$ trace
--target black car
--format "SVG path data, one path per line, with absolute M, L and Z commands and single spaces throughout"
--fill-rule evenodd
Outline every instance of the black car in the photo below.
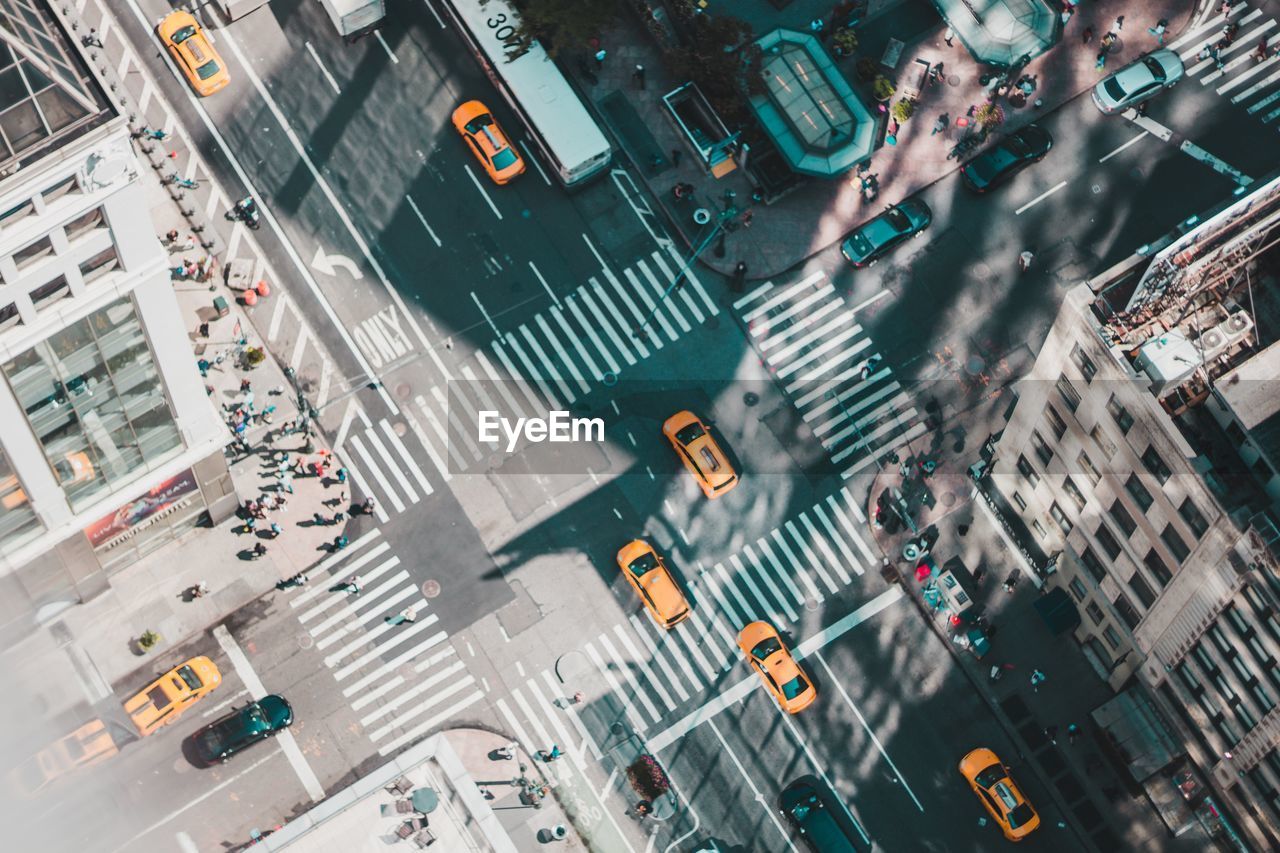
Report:
M 257 742 L 273 736 L 291 725 L 293 721 L 293 711 L 288 701 L 280 696 L 272 694 L 235 711 L 200 730 L 192 737 L 198 758 L 205 764 L 212 764 L 223 761 Z
M 818 788 L 804 780 L 797 780 L 783 790 L 779 798 L 779 806 L 782 814 L 814 853 L 858 853 L 854 843 L 840 823 L 828 808 Z
M 1052 136 L 1045 130 L 1035 125 L 1030 125 L 1006 136 L 999 142 L 984 151 L 964 165 L 961 170 L 962 179 L 967 188 L 975 192 L 982 193 L 1001 183 L 1028 165 L 1042 159 L 1053 146 Z
M 856 267 L 867 266 L 904 241 L 922 232 L 929 226 L 932 216 L 930 208 L 921 200 L 911 199 L 892 206 L 888 206 L 885 212 L 861 225 L 846 236 L 841 245 L 842 254 Z

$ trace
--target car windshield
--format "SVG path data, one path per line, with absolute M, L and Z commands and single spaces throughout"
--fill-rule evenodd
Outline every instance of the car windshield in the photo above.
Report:
M 755 658 L 762 661 L 766 659 L 771 655 L 781 650 L 782 646 L 778 638 L 770 636 L 763 640 L 754 646 L 751 650 L 751 655 Z
M 887 211 L 883 216 L 883 220 L 891 225 L 896 233 L 901 233 L 905 232 L 911 228 L 909 219 L 901 209 L 894 207 Z
M 1149 56 L 1143 59 L 1143 63 L 1150 72 L 1156 82 L 1164 82 L 1166 78 L 1165 70 L 1155 58 Z
M 486 113 L 476 117 L 465 125 L 465 129 L 468 133 L 473 134 L 479 133 L 482 129 L 493 123 L 490 115 Z
M 196 70 L 198 77 L 203 80 L 208 79 L 219 73 L 220 68 L 216 61 L 211 60 L 198 67 Z
M 781 685 L 781 689 L 784 696 L 788 699 L 794 699 L 805 691 L 809 687 L 807 682 L 802 676 L 798 675 L 795 678 Z
M 493 164 L 496 169 L 505 169 L 515 164 L 518 160 L 518 156 L 511 147 L 507 147 L 497 152 L 493 158 Z
M 176 675 L 192 690 L 196 690 L 204 686 L 190 665 L 184 665 L 177 670 Z
M 1127 94 L 1118 81 L 1117 77 L 1113 76 L 1104 81 L 1103 87 L 1107 94 L 1115 101 L 1122 101 L 1126 98 Z
M 680 444 L 687 445 L 706 434 L 700 423 L 694 422 L 684 427 L 676 432 L 675 437 Z
M 1036 815 L 1030 804 L 1024 802 L 1013 809 L 1008 816 L 1008 820 L 1010 827 L 1016 829 L 1028 823 Z
M 197 27 L 194 25 L 187 25 L 176 30 L 171 37 L 173 43 L 181 43 L 195 35 L 197 32 Z
M 977 786 L 981 788 L 990 788 L 1007 776 L 1004 767 L 998 762 L 987 767 L 976 775 L 974 781 Z
M 656 556 L 652 553 L 645 553 L 631 562 L 627 567 L 635 577 L 640 577 L 657 567 L 658 563 Z
M 1020 138 L 1016 137 L 1010 137 L 1005 139 L 1000 148 L 1007 152 L 1013 157 L 1019 157 L 1026 156 L 1030 150 L 1026 143 Z

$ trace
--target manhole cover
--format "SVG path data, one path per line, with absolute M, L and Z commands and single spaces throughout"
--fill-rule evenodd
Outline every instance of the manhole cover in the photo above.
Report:
M 1093 184 L 1091 187 L 1091 192 L 1094 194 L 1099 194 L 1102 190 L 1101 186 L 1097 184 Z
M 398 422 L 393 425 L 393 430 L 398 436 L 403 437 L 407 434 L 408 428 L 404 422 Z
M 990 267 L 984 263 L 979 263 L 974 266 L 973 271 L 976 277 L 983 280 L 989 279 L 992 273 Z
M 760 399 L 759 395 L 753 392 L 748 392 L 743 395 L 743 400 L 744 404 L 750 407 L 757 405 L 759 403 Z
M 618 375 L 610 371 L 603 374 L 602 381 L 606 387 L 612 387 L 618 382 Z
M 946 79 L 947 84 L 952 87 L 957 87 L 960 83 L 960 77 L 957 75 L 949 75 Z
M 966 372 L 975 376 L 981 374 L 985 369 L 985 361 L 980 355 L 970 355 L 966 363 Z
M 946 507 L 950 507 L 955 504 L 956 498 L 953 493 L 948 492 L 942 495 L 941 501 Z
M 297 638 L 297 643 L 300 649 L 306 650 L 312 648 L 314 645 L 314 637 L 309 634 L 300 634 Z
M 400 399 L 405 400 L 409 399 L 412 393 L 411 386 L 407 383 L 400 383 L 396 385 L 396 394 Z
M 804 607 L 807 612 L 816 612 L 819 607 L 819 602 L 815 599 L 809 596 L 804 603 Z
M 421 589 L 423 596 L 428 599 L 432 599 L 439 596 L 441 590 L 441 586 L 439 582 L 432 579 L 423 582 Z

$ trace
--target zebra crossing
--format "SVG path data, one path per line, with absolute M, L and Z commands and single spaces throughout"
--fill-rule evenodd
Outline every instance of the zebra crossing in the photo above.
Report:
M 856 319 L 859 306 L 850 307 L 821 270 L 797 282 L 779 285 L 769 281 L 734 302 L 754 348 L 836 464 L 842 465 L 842 477 L 849 478 L 884 455 L 928 432 L 907 392 L 895 378 Z
M 475 678 L 466 671 L 435 614 L 376 528 L 308 570 L 309 587 L 289 600 L 289 605 L 339 685 L 367 736 L 375 743 L 380 754 L 388 755 L 419 739 L 485 696 Z M 333 590 L 334 585 L 358 575 L 364 588 L 357 596 Z M 412 609 L 414 620 L 392 625 L 385 618 Z
M 698 564 L 696 576 L 685 576 L 696 603 L 688 619 L 666 632 L 640 611 L 583 643 L 581 649 L 613 696 L 618 698 L 632 727 L 640 734 L 678 711 L 742 662 L 736 639 L 738 631 L 751 621 L 766 620 L 783 630 L 798 623 L 801 611 L 813 609 L 845 588 L 877 561 L 860 532 L 868 522 L 854 495 L 847 488 L 832 494 L 710 568 Z M 522 675 L 523 681 L 493 703 L 519 742 L 532 753 L 556 743 L 579 768 L 601 753 L 577 706 L 563 700 L 567 689 L 551 668 Z
M 669 242 L 616 273 L 605 264 L 600 274 L 513 329 L 498 333 L 497 339 L 476 349 L 444 386 L 434 385 L 401 410 L 407 426 L 424 449 L 426 461 L 420 466 L 386 418 L 375 423 L 354 403 L 334 445 L 345 450 L 343 457 L 350 474 L 362 493 L 375 497 L 375 513 L 384 522 L 394 513 L 401 513 L 433 493 L 432 481 L 444 483 L 492 455 L 498 444 L 481 444 L 475 428 L 480 410 L 501 411 L 508 417 L 544 417 L 548 411 L 564 409 L 599 388 L 614 384 L 623 371 L 675 341 L 721 311 L 693 272 L 683 272 L 684 284 L 665 299 L 661 297 L 683 268 L 683 260 Z M 647 321 L 645 335 L 635 333 Z M 427 461 L 434 470 L 430 476 L 424 468 Z
M 1184 64 L 1188 78 L 1197 78 L 1202 85 L 1214 87 L 1217 94 L 1228 97 L 1231 103 L 1245 106 L 1247 114 L 1257 116 L 1265 125 L 1280 119 L 1280 52 L 1274 52 L 1259 63 L 1253 53 L 1264 39 L 1270 51 L 1280 49 L 1280 30 L 1275 19 L 1268 16 L 1260 9 L 1237 3 L 1228 11 L 1209 18 L 1167 46 L 1178 54 Z M 1239 29 L 1230 45 L 1218 52 L 1218 59 L 1201 57 L 1205 46 L 1220 40 L 1222 27 L 1229 21 L 1238 25 Z

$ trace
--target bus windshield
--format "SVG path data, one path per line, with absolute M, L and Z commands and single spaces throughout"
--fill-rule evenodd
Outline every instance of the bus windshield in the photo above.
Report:
M 525 53 L 520 53 L 516 32 L 520 22 L 518 15 L 504 0 L 447 0 L 445 5 L 500 92 L 517 113 L 540 151 L 551 164 L 561 182 L 567 186 L 578 184 L 603 171 L 612 158 L 608 141 L 590 113 L 539 43 L 533 41 Z

